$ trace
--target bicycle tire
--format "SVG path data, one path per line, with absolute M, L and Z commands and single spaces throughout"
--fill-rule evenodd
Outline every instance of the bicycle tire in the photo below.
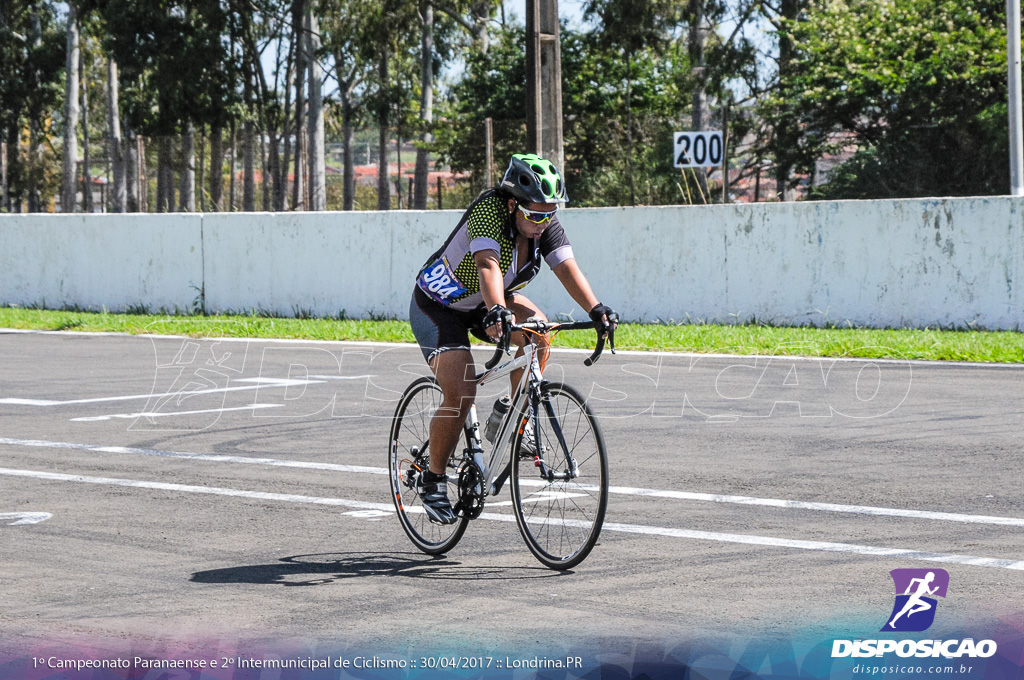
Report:
M 547 567 L 558 570 L 570 569 L 584 560 L 598 542 L 607 507 L 608 489 L 608 464 L 606 448 L 598 423 L 586 402 L 574 388 L 560 383 L 545 383 L 541 388 L 540 399 L 541 411 L 537 424 L 543 459 L 555 477 L 551 482 L 542 478 L 533 456 L 520 453 L 525 429 L 520 426 L 513 442 L 512 496 L 516 520 L 522 535 L 534 556 Z M 560 478 L 569 470 L 568 455 L 575 463 L 579 474 L 569 479 Z
M 410 384 L 400 398 L 391 425 L 389 443 L 388 467 L 392 499 L 403 529 L 415 546 L 426 554 L 437 555 L 447 553 L 459 542 L 466 530 L 469 518 L 462 515 L 454 524 L 442 525 L 430 521 L 415 490 L 410 473 L 414 473 L 416 467 L 425 467 L 429 461 L 429 424 L 441 402 L 442 390 L 433 377 L 421 377 Z M 448 484 L 449 497 L 454 505 L 458 499 L 458 470 L 452 467 L 456 459 L 454 455 L 449 463 Z

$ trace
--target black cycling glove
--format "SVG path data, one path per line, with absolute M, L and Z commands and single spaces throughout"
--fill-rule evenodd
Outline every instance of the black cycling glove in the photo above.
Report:
M 512 321 L 512 312 L 500 304 L 494 304 L 487 312 L 483 319 L 482 323 L 485 330 L 490 327 L 498 324 L 502 324 L 502 331 L 504 331 L 504 325 Z
M 605 335 L 609 331 L 614 329 L 618 322 L 618 315 L 609 307 L 599 302 L 589 313 L 591 320 L 595 323 L 595 327 L 599 336 Z

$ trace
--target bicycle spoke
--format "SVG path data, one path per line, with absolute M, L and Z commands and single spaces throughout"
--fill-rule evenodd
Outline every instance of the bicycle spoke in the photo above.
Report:
M 465 531 L 468 519 L 464 517 L 454 524 L 440 525 L 430 521 L 411 481 L 411 474 L 427 466 L 429 461 L 429 439 L 430 422 L 441 401 L 441 392 L 435 381 L 429 378 L 421 378 L 411 384 L 401 398 L 392 422 L 388 460 L 392 497 L 403 528 L 416 547 L 429 554 L 442 554 L 455 546 Z M 449 472 L 449 498 L 458 498 L 458 474 Z
M 544 480 L 531 459 L 518 458 L 514 472 L 513 497 L 520 529 L 530 548 L 542 563 L 553 568 L 565 569 L 574 566 L 587 556 L 597 541 L 606 509 L 607 493 L 607 464 L 603 441 L 595 420 L 581 397 L 567 386 L 551 384 L 545 387 L 543 412 L 535 424 L 543 458 L 551 481 Z

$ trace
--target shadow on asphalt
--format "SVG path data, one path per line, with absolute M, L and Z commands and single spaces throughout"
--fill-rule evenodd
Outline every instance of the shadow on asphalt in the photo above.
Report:
M 453 580 L 508 580 L 556 577 L 572 573 L 555 571 L 540 567 L 465 565 L 444 556 L 433 557 L 416 553 L 379 554 L 367 553 L 328 553 L 326 554 L 300 555 L 282 558 L 276 563 L 230 567 L 197 572 L 190 577 L 191 582 L 209 584 L 248 584 L 294 586 L 309 586 L 324 585 L 351 578 L 382 576 Z

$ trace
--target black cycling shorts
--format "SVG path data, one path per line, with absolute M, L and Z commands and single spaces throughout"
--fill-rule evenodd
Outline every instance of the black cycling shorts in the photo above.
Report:
M 428 363 L 437 355 L 451 349 L 470 349 L 470 333 L 483 341 L 494 342 L 484 331 L 482 322 L 487 310 L 482 305 L 470 311 L 455 311 L 430 299 L 420 288 L 416 285 L 410 305 L 410 324 L 424 357 Z

